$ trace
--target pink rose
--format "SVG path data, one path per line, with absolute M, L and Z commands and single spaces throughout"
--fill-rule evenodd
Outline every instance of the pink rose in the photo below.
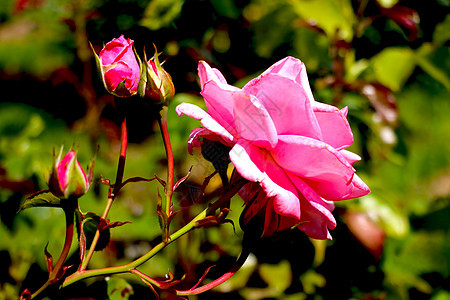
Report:
M 62 150 L 62 147 L 58 157 L 54 157 L 54 162 L 49 181 L 49 189 L 54 195 L 61 198 L 80 197 L 88 191 L 90 187 L 92 179 L 92 175 L 91 171 L 87 177 L 85 172 L 76 158 L 76 154 L 74 150 L 69 151 L 61 160 Z
M 241 219 L 244 225 L 254 218 L 261 218 L 264 223 L 263 236 L 269 236 L 275 232 L 296 226 L 311 237 L 321 239 L 332 238 L 328 230 L 335 228 L 336 222 L 331 212 L 335 208 L 332 201 L 360 197 L 370 192 L 368 187 L 355 173 L 352 163 L 360 159 L 358 155 L 345 150 L 353 141 L 353 135 L 346 119 L 347 108 L 340 110 L 333 106 L 314 101 L 308 81 L 304 64 L 295 58 L 287 57 L 272 66 L 262 74 L 248 83 L 242 89 L 229 85 L 221 73 L 204 62 L 199 62 L 199 74 L 202 92 L 208 111 L 204 111 L 195 105 L 183 103 L 176 108 L 178 115 L 185 114 L 200 121 L 204 127 L 192 130 L 189 142 L 189 149 L 201 145 L 200 137 L 218 141 L 232 148 L 229 154 L 231 161 L 241 176 L 250 181 L 239 193 L 247 204 Z
M 109 92 L 121 97 L 128 97 L 137 93 L 138 85 L 140 78 L 140 68 L 133 50 L 133 40 L 129 39 L 125 39 L 123 35 L 118 38 L 116 38 L 106 44 L 106 45 L 101 51 L 98 57 L 101 65 L 102 76 L 106 87 Z M 118 84 L 123 83 L 123 86 Z

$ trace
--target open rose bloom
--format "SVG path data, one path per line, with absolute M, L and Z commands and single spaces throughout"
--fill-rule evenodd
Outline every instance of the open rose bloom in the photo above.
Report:
M 310 88 L 304 64 L 295 58 L 287 57 L 272 66 L 258 77 L 252 80 L 241 89 L 228 84 L 221 73 L 204 62 L 199 62 L 199 74 L 202 92 L 207 108 L 207 112 L 194 105 L 185 103 L 179 105 L 176 110 L 179 115 L 184 114 L 201 121 L 204 128 L 197 128 L 192 131 L 189 141 L 189 148 L 201 146 L 201 137 L 220 142 L 232 148 L 229 155 L 237 171 L 250 182 L 243 187 L 240 193 L 246 204 L 241 220 L 244 225 L 256 218 L 263 221 L 263 236 L 269 236 L 275 232 L 297 226 L 309 236 L 318 239 L 332 238 L 328 230 L 336 228 L 336 222 L 331 212 L 334 208 L 333 201 L 359 197 L 370 193 L 369 188 L 356 174 L 352 164 L 359 159 L 359 156 L 346 150 L 353 142 L 353 136 L 346 117 L 347 108 L 340 110 L 336 107 L 315 101 Z

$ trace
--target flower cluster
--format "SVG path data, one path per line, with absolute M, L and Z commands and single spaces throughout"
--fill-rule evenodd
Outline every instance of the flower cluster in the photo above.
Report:
M 260 220 L 263 224 L 263 236 L 268 236 L 277 231 L 288 229 L 296 226 L 311 237 L 319 239 L 332 238 L 328 229 L 335 228 L 336 222 L 331 212 L 334 208 L 333 201 L 359 197 L 369 193 L 369 188 L 356 174 L 352 164 L 361 158 L 357 155 L 346 150 L 353 142 L 353 135 L 346 119 L 347 108 L 340 110 L 333 106 L 315 101 L 310 88 L 304 64 L 295 58 L 288 57 L 276 63 L 262 74 L 245 85 L 242 89 L 229 85 L 221 73 L 203 61 L 199 63 L 199 72 L 202 94 L 206 104 L 207 112 L 192 104 L 182 103 L 176 109 L 179 116 L 184 114 L 201 121 L 204 127 L 192 130 L 189 140 L 189 149 L 202 145 L 202 138 L 217 141 L 231 148 L 228 156 L 241 176 L 250 181 L 239 193 L 247 204 L 240 221 L 244 226 L 253 220 Z
M 188 151 L 192 154 L 193 147 L 200 147 L 203 157 L 211 162 L 221 177 L 224 187 L 223 194 L 188 223 L 173 232 L 170 224 L 176 214 L 173 209 L 172 197 L 179 186 L 187 179 L 188 174 L 175 182 L 175 164 L 169 134 L 167 119 L 169 101 L 174 97 L 175 91 L 170 75 L 162 68 L 156 48 L 154 58 L 141 60 L 133 48 L 133 40 L 121 36 L 106 44 L 99 54 L 95 56 L 103 83 L 107 91 L 117 97 L 125 98 L 137 95 L 158 104 L 160 111 L 159 123 L 167 157 L 167 179 L 134 177 L 124 180 L 125 162 L 127 154 L 127 115 L 123 116 L 121 128 L 121 144 L 115 183 L 111 184 L 108 179 L 101 181 L 109 186 L 108 200 L 102 217 L 92 212 L 82 213 L 77 200 L 88 191 L 92 183 L 94 159 L 87 175 L 76 158 L 76 153 L 73 149 L 63 156 L 63 147 L 54 161 L 47 189 L 29 196 L 20 209 L 38 206 L 61 207 L 66 216 L 66 233 L 64 246 L 55 265 L 52 255 L 45 249 L 49 279 L 33 294 L 26 288 L 18 299 L 31 299 L 38 295 L 48 286 L 59 282 L 63 287 L 92 276 L 103 276 L 128 272 L 140 278 L 155 291 L 154 287 L 182 296 L 196 295 L 211 289 L 226 281 L 241 268 L 250 253 L 249 240 L 270 236 L 279 231 L 297 227 L 314 239 L 331 239 L 330 229 L 337 227 L 332 213 L 335 201 L 359 197 L 369 193 L 369 188 L 356 174 L 352 164 L 361 158 L 347 149 L 353 142 L 353 137 L 347 118 L 347 108 L 341 109 L 314 100 L 309 84 L 304 64 L 296 58 L 288 57 L 276 63 L 241 89 L 228 84 L 223 75 L 203 61 L 199 63 L 201 93 L 206 103 L 207 111 L 187 102 L 176 106 L 177 115 L 186 115 L 201 121 L 203 127 L 192 130 L 188 143 Z M 177 290 L 178 280 L 169 272 L 168 280 L 158 281 L 136 269 L 178 238 L 197 228 L 213 226 L 226 222 L 229 201 L 237 193 L 245 200 L 245 207 L 241 215 L 241 225 L 245 233 L 241 254 L 229 271 L 218 278 L 202 286 L 196 287 L 208 273 L 209 267 L 194 288 Z M 157 180 L 164 187 L 164 198 L 158 193 L 157 210 L 162 234 L 160 243 L 138 258 L 126 264 L 92 270 L 86 270 L 95 252 L 108 244 L 111 229 L 130 222 L 107 220 L 107 215 L 121 188 L 127 184 Z M 78 230 L 78 242 L 80 257 L 78 269 L 67 276 L 65 262 L 70 252 L 75 226 Z M 229 180 L 227 172 L 230 161 L 236 170 Z M 212 178 L 206 177 L 204 187 Z
M 158 58 L 159 55 L 155 49 L 155 54 L 153 58 L 148 60 L 144 57 L 143 63 L 136 54 L 133 47 L 134 41 L 121 35 L 121 36 L 108 42 L 98 55 L 94 52 L 102 80 L 108 92 L 118 97 L 130 97 L 138 94 L 143 97 L 148 98 L 158 103 L 166 103 L 173 98 L 175 91 L 171 77 L 162 67 Z

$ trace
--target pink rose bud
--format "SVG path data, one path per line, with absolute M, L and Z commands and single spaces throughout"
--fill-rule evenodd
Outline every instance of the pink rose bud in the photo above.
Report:
M 159 61 L 158 56 L 159 56 L 155 46 L 155 53 L 154 57 L 146 62 L 146 70 L 147 68 L 146 77 L 146 82 L 144 96 L 150 98 L 156 102 L 161 103 L 167 103 L 174 97 L 175 93 L 175 89 L 170 74 L 163 69 Z
M 92 167 L 88 177 L 77 160 L 75 151 L 73 149 L 69 152 L 61 159 L 62 152 L 63 148 L 62 147 L 58 157 L 54 157 L 54 162 L 49 180 L 49 189 L 56 197 L 63 198 L 80 197 L 88 191 L 92 180 Z
M 95 54 L 96 59 L 106 90 L 112 94 L 119 97 L 129 97 L 134 95 L 137 93 L 140 77 L 140 66 L 133 49 L 133 45 L 134 41 L 130 39 L 125 39 L 123 35 L 112 40 L 103 48 L 98 56 Z
M 410 41 L 414 41 L 417 38 L 419 30 L 419 24 L 420 20 L 419 15 L 417 11 L 405 6 L 397 5 L 390 8 L 382 8 L 382 13 L 386 16 L 391 19 L 400 26 L 405 28 L 410 32 L 408 37 Z

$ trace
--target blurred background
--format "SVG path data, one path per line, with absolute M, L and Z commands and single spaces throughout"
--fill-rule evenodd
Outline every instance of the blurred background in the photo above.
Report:
M 163 53 L 164 67 L 172 76 L 177 93 L 169 107 L 169 128 L 175 152 L 177 178 L 184 176 L 193 165 L 192 174 L 176 194 L 175 210 L 181 210 L 171 226 L 177 229 L 207 205 L 198 200 L 203 179 L 215 169 L 197 153 L 187 154 L 187 135 L 200 123 L 187 117 L 177 117 L 173 110 L 180 102 L 190 102 L 203 106 L 198 84 L 197 63 L 201 58 L 220 70 L 231 84 L 241 86 L 280 59 L 292 55 L 305 63 L 316 100 L 342 107 L 347 106 L 355 141 L 350 150 L 363 157 L 354 167 L 373 192 L 364 198 L 339 202 L 334 213 L 339 225 L 332 233 L 333 240 L 324 241 L 312 240 L 296 229 L 259 242 L 245 265 L 232 279 L 210 292 L 191 299 L 333 299 L 450 299 L 449 275 L 450 159 L 450 57 L 449 53 L 450 23 L 448 0 L 412 1 L 380 0 L 8 0 L 1 0 L 0 9 L 0 299 L 15 299 L 24 288 L 34 291 L 47 279 L 44 247 L 55 257 L 60 253 L 64 234 L 64 214 L 60 209 L 34 208 L 16 214 L 27 195 L 45 188 L 52 162 L 52 151 L 64 144 L 67 150 L 74 144 L 83 168 L 89 163 L 99 145 L 95 169 L 96 185 L 80 201 L 81 211 L 102 214 L 107 198 L 108 187 L 98 184 L 101 178 L 114 179 L 118 157 L 121 119 L 99 79 L 89 41 L 98 53 L 105 43 L 122 34 L 134 40 L 137 53 L 153 56 L 153 43 Z M 206 280 L 222 275 L 240 254 L 242 234 L 238 221 L 243 202 L 235 197 L 229 217 L 234 223 L 195 231 L 177 241 L 139 269 L 153 277 L 164 277 L 170 270 L 178 278 L 186 274 L 182 288 L 193 286 L 209 266 L 214 265 Z M 111 230 L 109 244 L 94 256 L 89 268 L 122 264 L 140 256 L 161 240 L 156 211 L 157 192 L 163 189 L 154 182 L 130 184 L 122 190 L 109 215 L 110 221 L 128 221 L 132 223 Z M 129 146 L 125 177 L 165 177 L 165 154 L 152 104 L 133 108 L 129 117 Z M 109 278 L 92 278 L 46 295 L 47 299 L 150 299 L 154 294 L 135 277 L 120 275 Z M 210 200 L 217 194 L 221 180 L 215 175 L 206 191 Z M 69 264 L 78 265 L 77 243 L 73 244 Z M 176 299 L 169 294 L 161 293 L 163 299 Z

